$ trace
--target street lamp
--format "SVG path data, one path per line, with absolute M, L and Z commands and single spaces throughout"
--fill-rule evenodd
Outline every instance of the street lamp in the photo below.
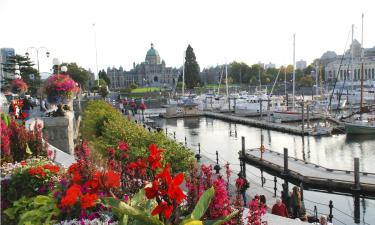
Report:
M 45 50 L 47 58 L 49 58 L 50 54 L 50 53 L 46 47 L 40 46 L 42 47 L 28 47 L 25 54 L 28 59 L 29 57 L 29 50 L 35 50 L 37 58 L 37 72 L 40 78 L 40 74 L 39 57 L 39 51 L 41 50 Z M 40 101 L 40 107 L 42 110 L 42 101 L 43 95 L 41 92 Z
M 54 58 L 52 62 L 53 64 L 54 69 L 57 69 L 53 72 L 56 74 L 59 74 L 59 67 L 61 63 L 59 59 L 58 58 Z
M 27 49 L 25 54 L 28 59 L 29 57 L 29 49 L 32 49 L 36 51 L 37 61 L 37 65 L 38 75 L 40 75 L 39 72 L 40 74 L 39 61 L 39 50 L 45 50 L 46 52 L 46 54 L 47 58 L 48 58 L 50 54 L 47 48 L 45 47 L 37 47 L 39 48 L 34 47 L 31 47 L 27 48 Z

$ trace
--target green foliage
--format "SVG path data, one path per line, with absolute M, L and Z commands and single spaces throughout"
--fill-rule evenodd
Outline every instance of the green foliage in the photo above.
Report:
M 103 99 L 104 98 L 107 96 L 108 96 L 109 93 L 108 88 L 107 86 L 100 86 L 99 91 L 99 93 Z
M 133 83 L 131 83 L 130 86 L 131 89 L 135 89 L 139 86 L 137 84 Z
M 192 47 L 189 44 L 186 50 L 185 63 L 185 80 L 186 88 L 191 89 L 192 89 L 195 87 L 200 86 L 201 81 L 200 80 L 200 75 L 199 77 L 200 69 L 198 63 L 197 63 L 195 54 Z
M 57 222 L 55 219 L 59 216 L 60 212 L 58 208 L 54 198 L 51 196 L 38 195 L 38 196 L 32 198 L 28 198 L 24 197 L 17 201 L 13 202 L 13 207 L 7 209 L 3 212 L 11 220 L 6 222 L 9 224 L 14 224 L 23 225 L 25 224 L 30 225 L 49 224 L 53 224 Z
M 110 85 L 110 80 L 107 74 L 104 69 L 100 71 L 99 72 L 98 76 L 99 74 L 99 79 L 103 79 L 106 83 L 108 85 Z
M 72 79 L 76 82 L 80 84 L 81 87 L 84 87 L 89 79 L 90 78 L 89 71 L 79 66 L 74 62 L 72 63 L 66 64 L 66 65 L 68 69 L 67 74 L 69 74 Z
M 142 93 L 151 92 L 160 91 L 160 88 L 156 87 L 139 87 L 141 88 L 136 88 L 131 90 L 131 93 Z
M 1 115 L 1 120 L 7 125 L 5 126 L 9 126 L 11 119 L 6 113 L 2 112 Z
M 190 216 L 190 219 L 200 219 L 206 212 L 212 199 L 214 196 L 215 191 L 213 187 L 209 188 L 211 189 L 206 190 L 200 198 L 193 211 Z
M 27 94 L 35 95 L 37 93 L 37 89 L 41 84 L 41 80 L 37 70 L 32 67 L 35 65 L 28 57 L 20 55 L 14 55 L 16 56 L 7 57 L 7 60 L 4 64 L 3 71 L 8 72 L 14 74 L 15 70 L 14 65 L 18 64 L 20 68 L 19 68 L 23 81 L 28 85 L 29 89 Z M 5 89 L 9 87 L 8 84 L 4 84 L 5 87 L 2 87 L 2 89 Z M 32 74 L 34 78 L 33 80 L 32 78 Z
M 151 133 L 139 125 L 127 120 L 123 115 L 106 102 L 102 101 L 90 101 L 87 106 L 84 115 L 82 123 L 82 135 L 90 141 L 95 149 L 99 152 L 105 152 L 106 149 L 111 146 L 116 146 L 119 140 L 126 141 L 129 145 L 130 149 L 128 152 L 129 156 L 129 160 L 135 160 L 140 157 L 144 157 L 148 155 L 148 148 L 153 142 L 159 147 L 165 149 L 164 156 L 162 162 L 164 165 L 168 162 L 172 162 L 171 167 L 172 172 L 184 172 L 188 171 L 192 162 L 194 162 L 193 154 L 183 146 L 166 137 L 162 132 L 155 132 Z

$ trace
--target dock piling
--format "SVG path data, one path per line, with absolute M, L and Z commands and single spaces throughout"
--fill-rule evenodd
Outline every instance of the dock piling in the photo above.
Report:
M 168 135 L 168 128 L 165 128 L 165 131 L 167 137 Z
M 304 125 L 304 100 L 302 100 L 302 137 L 304 134 L 304 130 L 305 132 Z
M 288 148 L 284 148 L 284 171 L 282 175 L 287 176 L 289 172 L 288 171 Z
M 242 166 L 243 168 L 242 167 L 243 175 L 244 179 L 246 179 L 246 170 L 245 155 L 245 137 L 243 136 L 241 137 L 242 149 L 241 159 L 242 161 Z
M 354 159 L 354 185 L 353 190 L 358 190 L 356 191 L 360 190 L 360 183 L 359 168 L 360 164 L 359 166 L 359 159 L 360 158 L 356 157 Z
M 185 147 L 187 144 L 187 137 L 185 135 Z
M 175 142 L 176 140 L 176 132 L 174 130 L 173 135 Z

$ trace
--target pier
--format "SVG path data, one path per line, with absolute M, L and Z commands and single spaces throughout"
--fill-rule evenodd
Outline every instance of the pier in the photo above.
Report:
M 284 154 L 283 154 L 267 149 L 262 154 L 258 147 L 254 149 L 249 149 L 245 150 L 245 155 L 241 157 L 245 162 L 259 167 L 272 174 L 280 175 L 286 179 L 290 179 L 303 184 L 305 188 L 309 188 L 323 190 L 330 192 L 357 193 L 360 191 L 363 194 L 371 196 L 375 196 L 375 173 L 359 172 L 359 158 L 354 158 L 354 171 L 344 170 L 339 170 L 327 168 L 295 158 L 288 156 L 288 149 L 284 149 Z
M 270 129 L 278 131 L 284 132 L 301 135 L 310 135 L 311 133 L 311 129 L 304 129 L 303 131 L 301 127 L 300 127 L 279 123 L 274 123 L 264 120 L 260 120 L 243 117 L 235 116 L 226 114 L 211 112 L 205 111 L 204 110 L 203 115 L 209 117 L 228 121 L 233 122 L 249 125 L 262 128 Z

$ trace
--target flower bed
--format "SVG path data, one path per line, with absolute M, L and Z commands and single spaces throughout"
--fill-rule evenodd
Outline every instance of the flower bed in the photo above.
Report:
M 193 159 L 188 164 L 176 160 L 185 161 L 181 157 L 191 157 L 190 153 L 184 148 L 177 144 L 173 143 L 160 133 L 149 133 L 139 126 L 122 119 L 113 109 L 102 102 L 94 102 L 88 105 L 85 116 L 92 116 L 91 111 L 93 106 L 98 107 L 96 117 L 90 119 L 86 118 L 85 136 L 93 132 L 91 142 L 84 140 L 74 149 L 76 162 L 66 169 L 59 167 L 48 159 L 39 157 L 25 160 L 21 157 L 29 157 L 26 153 L 20 157 L 22 161 L 6 164 L 1 167 L 2 191 L 2 224 L 153 224 L 157 225 L 170 224 L 190 225 L 199 224 L 244 224 L 242 217 L 243 207 L 242 198 L 243 182 L 240 177 L 236 183 L 237 189 L 236 196 L 230 197 L 228 191 L 228 186 L 222 175 L 212 174 L 212 167 L 204 165 L 198 166 Z M 263 207 L 255 198 L 251 203 L 248 224 L 260 224 Z M 109 133 L 113 126 L 123 139 L 116 139 L 115 133 Z M 229 180 L 231 173 L 229 166 L 226 166 L 226 180 Z M 90 145 L 101 149 L 101 151 L 90 151 Z M 10 145 L 14 144 L 14 140 L 10 140 Z M 120 124 L 117 128 L 115 121 Z M 100 129 L 101 135 L 96 134 Z

